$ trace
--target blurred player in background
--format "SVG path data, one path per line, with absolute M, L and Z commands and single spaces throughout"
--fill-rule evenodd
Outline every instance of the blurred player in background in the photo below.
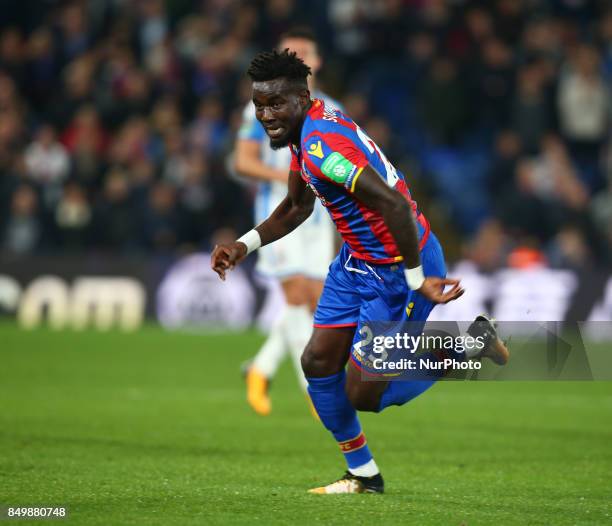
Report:
M 271 330 L 265 343 L 246 369 L 247 402 L 259 415 L 268 415 L 272 409 L 268 391 L 270 382 L 287 353 L 291 355 L 300 384 L 305 392 L 307 385 L 300 364 L 300 356 L 312 332 L 312 316 L 322 289 L 328 267 L 334 255 L 334 226 L 321 205 L 317 205 L 311 217 L 298 229 L 278 242 L 259 251 L 256 270 L 263 275 L 280 280 L 286 305 Z M 254 179 L 259 182 L 255 205 L 255 224 L 262 223 L 286 196 L 291 154 L 289 148 L 272 149 L 263 126 L 256 120 L 254 104 L 250 103 L 245 107 L 235 149 L 235 169 L 242 176 Z M 312 71 L 308 84 L 312 95 L 323 100 L 332 106 L 338 106 L 336 102 L 316 88 L 316 74 L 321 66 L 321 59 L 313 33 L 307 28 L 295 28 L 282 36 L 278 46 L 280 50 L 288 49 L 296 53 Z
M 305 221 L 312 213 L 316 196 L 326 207 L 345 243 L 330 268 L 314 317 L 314 330 L 302 356 L 302 366 L 308 380 L 308 391 L 321 421 L 336 439 L 349 469 L 338 481 L 309 491 L 315 493 L 383 493 L 384 481 L 369 449 L 356 410 L 379 412 L 393 405 L 404 405 L 431 387 L 436 380 L 388 381 L 362 381 L 361 371 L 366 359 L 360 348 L 361 339 L 360 328 L 369 321 L 414 321 L 421 328 L 435 305 L 457 299 L 463 292 L 458 280 L 447 279 L 443 251 L 427 220 L 412 199 L 404 175 L 391 164 L 376 144 L 347 116 L 319 99 L 312 99 L 306 83 L 310 69 L 292 53 L 261 53 L 252 62 L 248 72 L 253 82 L 253 98 L 257 118 L 264 126 L 272 147 L 281 148 L 290 145 L 292 155 L 287 196 L 265 221 L 233 243 L 216 246 L 212 256 L 212 268 L 222 277 L 250 252 L 284 237 Z M 467 332 L 472 336 L 481 336 L 485 345 L 462 352 L 458 359 L 486 357 L 501 365 L 508 360 L 508 351 L 498 337 L 494 326 L 486 317 L 480 316 Z

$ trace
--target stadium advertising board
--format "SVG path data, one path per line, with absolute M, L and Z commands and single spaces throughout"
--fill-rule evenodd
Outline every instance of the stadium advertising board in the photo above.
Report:
M 242 329 L 254 324 L 265 330 L 271 324 L 282 305 L 282 298 L 275 284 L 254 276 L 250 269 L 236 269 L 225 284 L 219 281 L 208 265 L 209 255 L 201 252 L 166 264 L 147 259 L 52 257 L 23 260 L 0 258 L 0 313 L 17 319 L 21 326 L 30 329 L 47 323 L 51 328 L 135 330 L 146 320 L 156 320 L 167 329 Z M 490 310 L 498 320 L 517 322 L 550 321 L 574 321 L 599 322 L 612 320 L 612 277 L 604 273 L 579 276 L 571 271 L 550 269 L 542 267 L 527 270 L 505 269 L 489 275 L 481 273 L 465 261 L 452 268 L 449 274 L 461 275 L 467 291 L 462 299 L 434 309 L 430 320 L 438 322 L 470 320 L 480 313 Z M 588 334 L 592 340 L 606 340 L 612 337 L 600 324 Z

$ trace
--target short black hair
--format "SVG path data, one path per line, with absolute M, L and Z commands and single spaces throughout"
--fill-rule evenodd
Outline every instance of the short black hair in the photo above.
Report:
M 296 53 L 287 49 L 280 51 L 274 50 L 270 52 L 264 52 L 260 53 L 253 59 L 247 72 L 252 81 L 256 82 L 272 80 L 279 78 L 284 78 L 300 86 L 307 88 L 307 76 L 311 74 L 311 70 L 302 60 L 297 57 Z

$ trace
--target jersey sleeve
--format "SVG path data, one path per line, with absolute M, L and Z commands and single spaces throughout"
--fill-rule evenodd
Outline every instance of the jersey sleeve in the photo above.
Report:
M 368 158 L 362 147 L 347 134 L 315 131 L 308 136 L 304 143 L 303 156 L 307 167 L 314 176 L 343 187 L 350 193 L 354 192 L 355 184 L 364 167 L 368 165 Z
M 243 109 L 241 125 L 237 135 L 238 139 L 257 141 L 263 140 L 265 136 L 265 131 L 262 125 L 256 118 L 254 105 L 250 103 Z

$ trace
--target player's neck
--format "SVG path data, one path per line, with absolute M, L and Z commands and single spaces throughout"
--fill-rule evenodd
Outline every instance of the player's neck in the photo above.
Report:
M 304 110 L 299 128 L 294 137 L 291 138 L 290 143 L 299 148 L 301 140 L 301 134 L 305 119 L 306 119 L 309 112 L 313 104 L 313 100 L 311 98 Z

